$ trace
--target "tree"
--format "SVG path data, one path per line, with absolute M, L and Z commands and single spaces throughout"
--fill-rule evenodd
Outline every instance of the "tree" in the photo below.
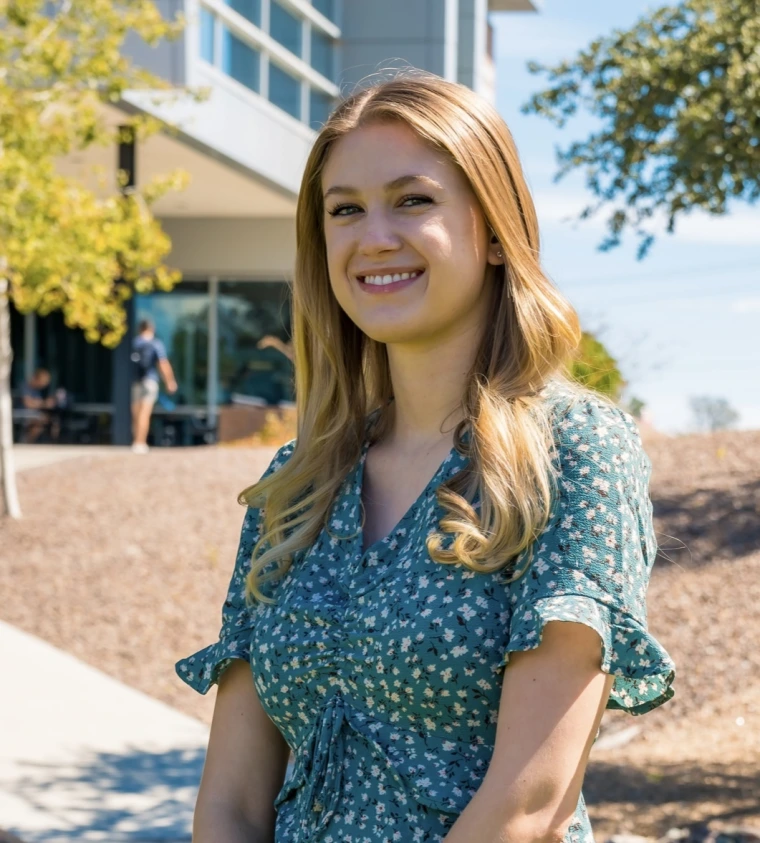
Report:
M 20 514 L 13 473 L 10 378 L 9 299 L 22 313 L 62 311 L 67 327 L 83 330 L 87 339 L 114 348 L 126 331 L 125 301 L 135 292 L 171 289 L 181 275 L 161 263 L 172 244 L 150 212 L 150 205 L 171 189 L 183 189 L 189 176 L 180 170 L 157 178 L 140 190 L 126 190 L 102 200 L 76 180 L 57 174 L 55 159 L 94 144 L 116 146 L 119 132 L 139 142 L 168 124 L 146 116 L 124 116 L 123 130 L 107 126 L 102 105 L 118 103 L 124 90 L 137 88 L 165 91 L 172 85 L 133 65 L 120 52 L 126 35 L 132 31 L 153 47 L 163 38 L 174 39 L 185 29 L 182 16 L 167 23 L 151 0 L 64 0 L 0 0 L 0 465 L 4 508 L 12 517 Z M 175 88 L 175 98 L 181 90 L 199 102 L 208 94 Z
M 636 420 L 642 420 L 643 412 L 646 406 L 645 402 L 633 395 L 628 402 L 627 410 Z
M 618 367 L 617 361 L 612 357 L 602 343 L 591 333 L 584 330 L 576 358 L 572 363 L 570 372 L 573 378 L 588 387 L 606 395 L 617 401 L 626 383 Z
M 732 408 L 726 399 L 706 396 L 696 396 L 690 398 L 690 404 L 698 430 L 703 431 L 713 432 L 730 428 L 737 422 L 740 417 L 738 412 Z
M 580 167 L 585 172 L 586 184 L 596 200 L 582 211 L 580 219 L 588 218 L 606 205 L 612 209 L 607 219 L 608 234 L 599 247 L 604 251 L 620 244 L 625 229 L 632 228 L 639 239 L 638 258 L 644 257 L 656 236 L 646 225 L 656 213 L 665 215 L 668 233 L 674 232 L 676 219 L 698 207 L 712 214 L 724 214 L 732 198 L 754 203 L 760 195 L 760 37 L 760 7 L 757 0 L 686 0 L 678 5 L 662 8 L 630 28 L 595 40 L 573 59 L 552 67 L 530 62 L 531 73 L 548 75 L 549 87 L 533 96 L 523 107 L 523 112 L 543 115 L 561 127 L 583 107 L 601 120 L 601 127 L 587 138 L 557 152 L 559 168 L 555 180 Z

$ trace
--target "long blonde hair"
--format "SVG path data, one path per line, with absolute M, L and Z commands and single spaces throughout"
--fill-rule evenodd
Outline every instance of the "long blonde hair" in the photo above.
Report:
M 488 224 L 500 242 L 507 264 L 495 267 L 495 301 L 461 399 L 464 417 L 455 430 L 455 447 L 469 458 L 469 467 L 438 486 L 437 499 L 446 512 L 438 527 L 456 536 L 449 550 L 442 550 L 440 533 L 429 535 L 426 544 L 431 559 L 444 564 L 460 563 L 476 572 L 493 572 L 508 566 L 522 553 L 522 563 L 511 572 L 515 578 L 528 568 L 532 543 L 547 524 L 556 484 L 551 424 L 540 392 L 549 380 L 559 380 L 580 391 L 566 373 L 582 336 L 577 313 L 540 269 L 538 221 L 511 134 L 494 107 L 467 87 L 424 72 L 405 72 L 358 91 L 341 102 L 319 133 L 306 163 L 296 212 L 297 246 L 292 305 L 297 429 L 295 449 L 283 466 L 240 494 L 239 502 L 264 509 L 260 537 L 252 552 L 252 567 L 246 581 L 246 595 L 268 603 L 276 602 L 259 591 L 263 583 L 286 574 L 295 553 L 312 545 L 324 527 L 335 496 L 345 476 L 362 453 L 367 416 L 377 409 L 369 441 L 379 440 L 387 432 L 392 385 L 385 345 L 368 337 L 346 316 L 332 293 L 329 282 L 323 222 L 322 172 L 334 143 L 354 129 L 378 121 L 400 121 L 458 166 L 470 182 Z M 479 512 L 472 507 L 476 492 L 481 493 Z

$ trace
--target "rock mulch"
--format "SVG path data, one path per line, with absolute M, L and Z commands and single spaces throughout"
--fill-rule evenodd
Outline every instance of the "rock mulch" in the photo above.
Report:
M 692 828 L 715 818 L 739 826 L 760 824 L 760 493 L 760 431 L 646 437 L 645 446 L 654 466 L 651 489 L 660 551 L 649 591 L 649 626 L 678 663 L 676 697 L 660 709 L 637 719 L 612 711 L 606 715 L 599 747 L 594 749 L 584 789 L 598 840 L 623 832 L 658 839 L 674 828 Z M 215 640 L 243 514 L 236 493 L 261 475 L 275 449 L 216 448 L 155 450 L 146 456 L 127 454 L 102 459 L 90 457 L 28 470 L 18 477 L 24 520 L 0 523 L 0 618 L 56 645 L 122 681 L 208 723 L 213 710 L 214 691 L 202 698 L 182 684 L 174 672 L 174 661 Z

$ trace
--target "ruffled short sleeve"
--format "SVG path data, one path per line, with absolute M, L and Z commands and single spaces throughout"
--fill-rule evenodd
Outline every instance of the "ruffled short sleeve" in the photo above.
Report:
M 218 641 L 176 663 L 175 669 L 181 679 L 201 694 L 206 694 L 212 685 L 218 682 L 220 676 L 233 659 L 250 660 L 249 650 L 255 607 L 247 607 L 245 600 L 245 580 L 251 568 L 252 551 L 260 536 L 262 510 L 249 507 L 245 513 L 233 571 L 226 598 L 222 607 L 222 624 Z M 294 440 L 279 448 L 263 475 L 262 479 L 277 471 L 287 460 L 294 450 L 295 444 Z
M 502 664 L 507 664 L 510 652 L 530 650 L 539 645 L 544 625 L 550 621 L 580 622 L 594 629 L 601 639 L 602 669 L 616 678 L 607 707 L 641 715 L 672 698 L 675 667 L 669 655 L 647 629 L 646 591 L 657 548 L 649 489 L 652 464 L 643 449 L 637 425 L 626 412 L 594 397 L 584 397 L 556 416 L 557 465 L 559 469 L 558 490 L 547 527 L 534 543 L 532 563 L 524 575 L 510 584 L 509 638 Z

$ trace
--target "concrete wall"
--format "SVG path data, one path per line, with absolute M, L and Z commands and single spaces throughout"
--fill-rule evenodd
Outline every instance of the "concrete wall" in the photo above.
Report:
M 339 84 L 344 91 L 382 67 L 400 67 L 408 65 L 427 70 L 447 78 L 455 79 L 457 66 L 456 43 L 456 31 L 458 23 L 458 0 L 350 0 L 343 3 L 341 20 L 342 34 L 339 52 Z
M 312 130 L 261 97 L 248 91 L 217 69 L 197 63 L 188 84 L 194 87 L 211 87 L 211 99 L 200 104 L 185 99 L 173 103 L 165 102 L 158 105 L 150 92 L 130 91 L 125 94 L 125 100 L 149 113 L 178 124 L 197 145 L 232 161 L 259 177 L 271 186 L 297 196 L 304 165 L 315 136 Z
M 459 28 L 458 49 L 457 80 L 478 92 L 482 93 L 482 81 L 484 73 L 483 64 L 486 58 L 487 44 L 487 24 L 488 4 L 487 0 L 459 0 L 458 24 Z
M 185 42 L 187 30 L 173 41 L 162 41 L 155 47 L 151 47 L 134 33 L 128 33 L 121 51 L 124 56 L 130 58 L 135 64 L 176 85 L 185 85 Z M 184 12 L 185 3 L 181 0 L 153 0 L 166 21 L 173 21 L 179 12 Z
M 148 46 L 134 35 L 126 39 L 123 51 L 138 65 L 178 85 L 185 85 L 195 89 L 210 88 L 211 96 L 207 102 L 195 103 L 186 98 L 173 103 L 169 101 L 172 92 L 164 93 L 158 105 L 154 93 L 137 90 L 126 91 L 123 100 L 143 111 L 180 126 L 197 148 L 217 154 L 262 179 L 266 184 L 290 196 L 297 196 L 304 164 L 315 135 L 308 127 L 215 68 L 193 59 L 188 61 L 185 53 L 186 39 L 198 39 L 198 4 L 181 0 L 158 0 L 157 4 L 164 18 L 172 20 L 181 9 L 188 17 L 188 25 L 182 37 L 171 43 L 165 42 L 154 48 Z
M 168 265 L 178 268 L 191 277 L 205 278 L 212 275 L 233 279 L 287 280 L 292 277 L 295 252 L 295 222 L 291 219 L 189 219 L 169 218 L 161 220 L 162 226 L 172 240 L 172 250 L 165 260 Z

